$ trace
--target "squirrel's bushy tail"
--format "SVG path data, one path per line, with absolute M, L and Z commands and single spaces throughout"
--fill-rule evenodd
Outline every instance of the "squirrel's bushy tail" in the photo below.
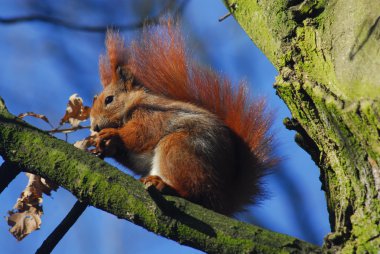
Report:
M 101 60 L 100 71 L 103 83 L 111 81 L 117 65 L 126 65 L 131 71 L 139 83 L 154 93 L 163 95 L 170 98 L 187 102 L 193 103 L 218 115 L 233 132 L 242 139 L 243 143 L 250 148 L 250 153 L 238 155 L 240 159 L 240 167 L 234 187 L 235 203 L 230 205 L 238 207 L 249 202 L 253 198 L 260 196 L 260 178 L 264 175 L 276 164 L 277 160 L 272 151 L 272 136 L 269 132 L 272 116 L 267 112 L 264 99 L 251 99 L 248 94 L 245 83 L 234 85 L 225 77 L 216 73 L 212 70 L 199 65 L 191 57 L 191 53 L 186 49 L 184 39 L 179 27 L 172 19 L 164 21 L 157 25 L 145 27 L 140 39 L 132 43 L 128 48 L 124 48 L 122 40 L 110 32 L 107 39 L 108 59 Z M 118 55 L 122 51 L 122 56 Z

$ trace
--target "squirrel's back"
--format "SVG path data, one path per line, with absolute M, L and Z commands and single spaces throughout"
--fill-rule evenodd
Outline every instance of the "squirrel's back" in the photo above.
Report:
M 177 124 L 194 124 L 202 127 L 191 129 L 195 132 L 174 132 L 160 140 L 159 144 L 166 144 L 155 148 L 155 153 L 160 154 L 169 151 L 177 156 L 175 160 L 186 160 L 187 149 L 193 149 L 192 155 L 199 155 L 199 164 L 195 163 L 195 167 L 203 167 L 203 174 L 207 174 L 209 165 L 216 171 L 226 168 L 227 172 L 220 175 L 228 179 L 214 179 L 212 173 L 205 183 L 210 182 L 210 188 L 204 185 L 205 195 L 193 200 L 210 208 L 226 214 L 230 214 L 241 209 L 245 205 L 256 201 L 262 197 L 261 178 L 276 164 L 277 159 L 273 154 L 272 136 L 269 131 L 271 123 L 271 114 L 265 109 L 265 100 L 261 99 L 254 100 L 249 97 L 244 82 L 235 86 L 226 78 L 194 62 L 186 48 L 184 40 L 179 27 L 170 20 L 145 28 L 140 39 L 134 42 L 126 49 L 119 36 L 110 32 L 107 37 L 107 55 L 100 60 L 100 71 L 102 84 L 117 83 L 117 66 L 123 66 L 132 73 L 137 83 L 154 95 L 161 97 L 170 102 L 179 100 L 179 105 L 189 103 L 193 104 L 197 108 L 210 112 L 199 118 L 191 111 L 175 115 Z M 218 193 L 213 201 L 208 200 L 213 190 Z M 178 165 L 182 164 L 191 165 L 191 161 L 175 161 Z M 213 147 L 211 151 L 199 152 L 205 147 Z M 188 168 L 188 172 L 197 172 L 196 168 Z M 154 157 L 152 171 L 155 171 Z M 209 132 L 201 133 L 209 128 Z

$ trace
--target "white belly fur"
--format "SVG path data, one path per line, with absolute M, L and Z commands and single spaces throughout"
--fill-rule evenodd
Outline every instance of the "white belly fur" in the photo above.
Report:
M 166 178 L 162 175 L 160 166 L 161 154 L 159 147 L 160 146 L 157 146 L 154 151 L 154 153 L 152 161 L 152 166 L 149 175 L 153 175 L 161 177 L 162 180 L 167 183 L 170 184 Z

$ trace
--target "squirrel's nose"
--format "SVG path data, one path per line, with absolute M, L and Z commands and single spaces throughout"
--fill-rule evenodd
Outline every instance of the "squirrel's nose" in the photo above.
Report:
M 93 129 L 95 132 L 99 132 L 100 130 L 100 129 L 99 125 L 96 124 Z

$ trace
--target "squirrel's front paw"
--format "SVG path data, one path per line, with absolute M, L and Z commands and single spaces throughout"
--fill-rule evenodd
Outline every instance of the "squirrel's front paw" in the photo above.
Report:
M 113 156 L 117 151 L 117 145 L 119 142 L 119 136 L 118 129 L 112 128 L 106 128 L 102 130 L 96 135 L 95 142 L 95 152 L 103 157 Z

